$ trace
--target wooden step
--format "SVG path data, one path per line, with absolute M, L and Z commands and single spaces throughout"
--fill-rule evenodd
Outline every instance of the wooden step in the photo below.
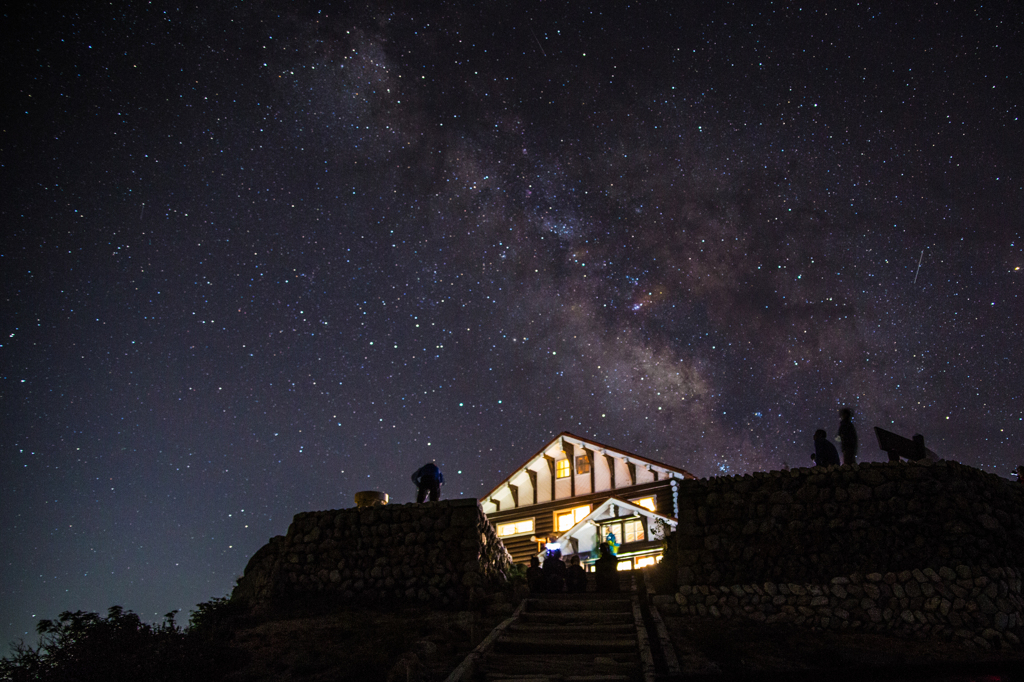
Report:
M 634 618 L 632 612 L 525 612 L 520 615 L 519 622 L 555 625 L 560 624 L 598 625 L 603 624 L 634 624 Z
M 623 636 L 585 638 L 572 636 L 557 638 L 540 634 L 527 634 L 513 633 L 499 637 L 495 645 L 496 651 L 509 653 L 532 654 L 557 653 L 584 653 L 596 655 L 609 652 L 625 653 L 638 651 L 637 639 L 634 633 L 627 637 Z
M 635 634 L 635 626 L 633 622 L 610 623 L 603 622 L 597 623 L 584 623 L 572 622 L 568 623 L 518 622 L 510 626 L 506 631 L 519 633 L 530 632 L 540 635 L 557 637 L 563 634 L 567 636 L 576 634 L 582 637 L 599 636 L 603 634 L 624 634 L 631 635 Z
M 543 611 L 552 612 L 590 612 L 594 611 L 603 612 L 630 612 L 632 608 L 630 600 L 626 599 L 589 599 L 585 598 L 565 599 L 529 598 L 526 609 L 527 613 Z
M 632 682 L 635 678 L 629 675 L 606 675 L 602 674 L 590 675 L 507 675 L 500 673 L 488 673 L 483 679 L 487 682 Z
M 527 678 L 531 676 L 544 676 L 552 680 L 563 680 L 571 677 L 584 679 L 588 676 L 616 676 L 611 679 L 625 679 L 632 680 L 641 678 L 641 664 L 638 656 L 620 653 L 609 653 L 602 655 L 584 655 L 571 653 L 527 655 L 514 655 L 491 653 L 486 656 L 481 667 L 485 679 L 498 679 L 502 676 Z

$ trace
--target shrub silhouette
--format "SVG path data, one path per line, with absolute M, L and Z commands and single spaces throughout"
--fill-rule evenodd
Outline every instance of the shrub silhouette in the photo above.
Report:
M 216 635 L 217 624 L 223 622 L 228 606 L 224 599 L 199 604 L 191 618 L 192 626 L 187 632 L 175 623 L 176 610 L 166 614 L 163 623 L 155 626 L 144 622 L 134 613 L 113 605 L 105 618 L 96 613 L 79 611 L 61 613 L 57 620 L 41 620 L 38 625 L 39 643 L 36 647 L 19 642 L 13 644 L 13 656 L 0 659 L 0 680 L 15 682 L 107 681 L 112 682 L 144 680 L 165 681 L 217 679 L 236 666 L 232 656 L 226 655 L 227 647 Z

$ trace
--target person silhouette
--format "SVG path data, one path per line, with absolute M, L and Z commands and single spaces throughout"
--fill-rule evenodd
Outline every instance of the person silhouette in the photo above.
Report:
M 582 593 L 586 591 L 587 581 L 586 572 L 581 565 L 579 555 L 575 554 L 570 558 L 566 578 L 566 583 L 568 592 L 573 593 Z
M 811 459 L 814 461 L 816 466 L 822 466 L 839 465 L 840 463 L 838 452 L 833 444 L 828 441 L 827 434 L 824 429 L 818 429 L 814 434 L 815 453 L 811 454 Z
M 852 422 L 852 410 L 845 408 L 839 410 L 840 422 L 837 433 L 839 439 L 842 452 L 844 465 L 855 464 L 858 447 L 858 439 L 856 430 Z
M 428 495 L 431 502 L 438 501 L 440 494 L 440 486 L 444 483 L 444 479 L 443 475 L 434 462 L 432 461 L 427 463 L 412 475 L 412 480 L 417 487 L 417 503 L 422 503 L 427 499 Z
M 595 562 L 596 586 L 598 592 L 618 592 L 620 587 L 617 570 L 618 566 L 618 560 L 609 547 L 608 543 L 601 543 L 599 546 L 600 558 Z

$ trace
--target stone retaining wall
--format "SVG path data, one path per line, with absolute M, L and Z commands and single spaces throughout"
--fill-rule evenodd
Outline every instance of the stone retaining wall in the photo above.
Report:
M 823 628 L 886 632 L 915 636 L 959 637 L 983 646 L 1019 646 L 1024 620 L 1021 580 L 1024 567 L 1024 486 L 955 462 L 931 463 L 867 463 L 850 466 L 816 467 L 679 483 L 680 524 L 669 540 L 666 558 L 675 567 L 678 589 L 674 598 L 659 596 L 660 607 L 681 615 L 788 623 Z
M 740 621 L 751 620 L 764 623 L 790 623 L 820 628 L 895 633 L 903 636 L 955 638 L 970 641 L 985 649 L 1020 647 L 1024 612 L 1021 571 L 1015 568 L 996 568 L 986 571 L 961 565 L 954 570 L 944 566 L 937 571 L 930 569 L 837 577 L 824 584 L 766 583 L 727 586 L 683 585 L 675 595 L 655 597 L 655 603 L 665 615 L 683 615 Z
M 367 602 L 401 600 L 447 604 L 460 604 L 506 585 L 512 561 L 475 499 L 298 513 L 285 536 L 274 537 L 251 558 L 231 597 L 253 609 L 279 598 L 309 595 L 334 596 L 348 601 Z
M 1018 570 L 1024 567 L 1024 486 L 955 462 L 933 463 L 868 463 L 850 466 L 821 467 L 679 482 L 680 524 L 669 542 L 669 557 L 677 566 L 679 584 L 721 584 L 777 582 L 826 583 L 834 576 L 889 572 L 962 565 L 982 569 L 1010 566 Z

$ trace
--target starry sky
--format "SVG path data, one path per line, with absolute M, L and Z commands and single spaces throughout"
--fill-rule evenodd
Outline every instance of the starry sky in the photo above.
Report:
M 0 632 L 3 646 L 62 611 L 122 605 L 149 619 L 228 593 L 251 555 L 300 511 L 353 506 L 353 493 L 373 488 L 412 502 L 411 471 L 435 458 L 447 476 L 444 497 L 480 497 L 562 430 L 709 476 L 808 465 L 815 428 L 835 433 L 841 405 L 854 409 L 863 460 L 881 460 L 870 427 L 921 434 L 936 453 L 1007 477 L 1024 459 L 1024 157 L 1022 3 L 738 3 L 374 2 L 335 5 L 271 0 L 174 5 L 159 2 L 84 4 L 69 14 L 49 3 L 5 9 L 4 103 L 0 136 L 3 300 L 0 467 Z

